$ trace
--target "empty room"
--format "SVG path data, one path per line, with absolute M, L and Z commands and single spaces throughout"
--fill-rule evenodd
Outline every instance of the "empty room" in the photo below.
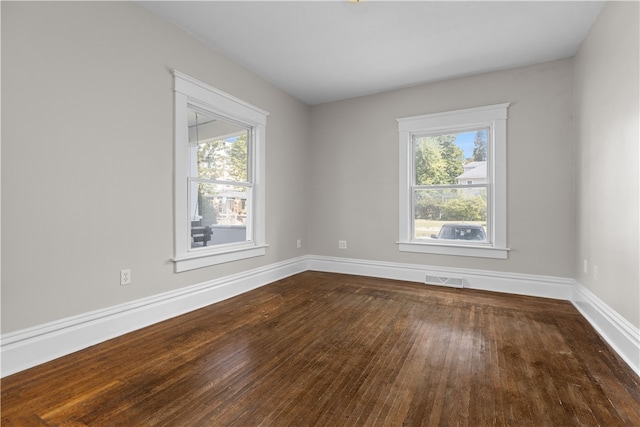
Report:
M 437 425 L 640 426 L 640 3 L 636 1 L 328 1 L 146 1 L 1 2 L 1 322 L 0 349 L 2 426 L 392 426 Z

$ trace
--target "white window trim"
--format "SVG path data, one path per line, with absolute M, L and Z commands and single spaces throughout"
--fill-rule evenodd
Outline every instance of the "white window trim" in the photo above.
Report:
M 175 121 L 174 136 L 174 256 L 175 270 L 178 272 L 265 255 L 267 245 L 265 241 L 265 159 L 266 121 L 269 113 L 233 96 L 212 87 L 174 69 L 174 117 Z M 217 115 L 252 127 L 254 155 L 253 166 L 253 202 L 252 223 L 253 240 L 226 245 L 214 245 L 207 249 L 199 248 L 192 250 L 189 234 L 188 193 L 187 183 L 189 175 L 187 105 L 193 105 Z
M 397 118 L 399 135 L 399 236 L 398 247 L 400 251 L 409 252 L 490 258 L 506 259 L 508 254 L 506 226 L 507 222 L 506 127 L 508 103 L 402 118 Z M 491 188 L 488 203 L 488 221 L 490 221 L 490 243 L 485 245 L 461 244 L 413 239 L 412 232 L 413 211 L 411 190 L 413 167 L 412 134 L 423 133 L 487 126 L 492 127 L 491 137 L 488 141 L 491 157 L 488 162 L 488 183 Z

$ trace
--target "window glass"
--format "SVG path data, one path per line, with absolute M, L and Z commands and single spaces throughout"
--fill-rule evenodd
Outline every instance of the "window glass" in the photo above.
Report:
M 421 239 L 472 240 L 476 242 L 487 242 L 488 230 L 487 216 L 488 211 L 487 194 L 487 140 L 490 128 L 483 128 L 458 132 L 451 131 L 437 134 L 418 134 L 413 136 L 413 165 L 415 185 L 413 186 L 414 210 L 413 239 Z
M 249 129 L 221 118 L 207 114 L 190 106 L 188 110 L 189 120 L 189 139 L 190 145 L 197 152 L 197 171 L 193 171 L 197 177 L 218 180 L 248 182 L 248 168 L 247 145 Z
M 188 110 L 190 167 L 190 218 L 191 226 L 190 230 L 191 248 L 205 247 L 252 240 L 247 232 L 247 218 L 252 185 L 249 181 L 250 166 L 248 152 L 249 128 L 189 106 Z

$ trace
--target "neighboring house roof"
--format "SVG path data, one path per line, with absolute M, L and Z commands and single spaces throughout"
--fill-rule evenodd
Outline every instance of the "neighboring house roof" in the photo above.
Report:
M 455 179 L 459 180 L 465 180 L 482 179 L 487 177 L 487 161 L 479 161 L 477 162 L 472 162 L 468 164 L 464 165 L 464 172 Z

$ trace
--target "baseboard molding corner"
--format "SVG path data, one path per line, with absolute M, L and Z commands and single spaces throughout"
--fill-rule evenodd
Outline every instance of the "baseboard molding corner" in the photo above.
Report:
M 574 291 L 572 299 L 572 303 L 582 315 L 594 328 L 601 336 L 631 368 L 640 377 L 640 330 L 625 319 L 579 282 L 574 281 Z
M 61 357 L 116 337 L 238 295 L 273 282 L 308 270 L 308 257 L 299 257 L 202 283 L 100 310 L 94 311 L 14 332 L 3 334 L 0 339 L 1 378 Z
M 424 265 L 393 263 L 355 259 L 316 256 L 309 258 L 309 270 L 368 276 L 410 281 L 423 283 L 426 274 L 464 278 L 465 287 L 482 290 L 565 300 L 570 301 L 602 337 L 631 368 L 640 377 L 640 330 L 632 325 L 595 295 L 574 279 L 560 277 L 443 267 Z

